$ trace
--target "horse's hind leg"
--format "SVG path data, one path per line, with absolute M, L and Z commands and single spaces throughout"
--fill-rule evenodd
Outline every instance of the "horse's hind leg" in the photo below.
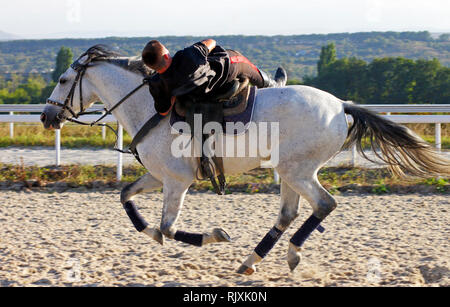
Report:
M 300 198 L 299 194 L 293 190 L 283 181 L 281 184 L 281 209 L 277 221 L 275 225 L 264 238 L 255 249 L 254 251 L 239 269 L 237 273 L 250 275 L 254 273 L 256 264 L 262 261 L 263 259 L 275 245 L 281 236 L 295 219 L 298 215 L 299 210 Z
M 211 234 L 190 233 L 177 230 L 175 225 L 180 213 L 183 202 L 187 191 L 190 184 L 185 184 L 185 185 L 178 183 L 164 183 L 164 202 L 163 211 L 160 229 L 166 237 L 195 246 L 201 246 L 212 243 L 221 242 L 230 242 L 231 240 L 227 233 L 220 229 L 214 229 Z
M 318 228 L 320 224 L 337 206 L 335 199 L 322 187 L 318 180 L 316 174 L 310 178 L 302 180 L 293 180 L 289 182 L 290 186 L 297 192 L 308 200 L 313 209 L 313 213 L 312 215 L 293 236 L 290 241 L 288 256 L 288 263 L 292 272 L 301 261 L 301 256 L 300 252 L 302 246 L 311 233 Z
M 132 198 L 136 195 L 142 193 L 149 192 L 162 187 L 162 183 L 153 177 L 151 174 L 147 173 L 135 182 L 127 186 L 122 190 L 121 195 L 121 202 L 127 214 L 138 232 L 144 233 L 161 244 L 163 244 L 163 236 L 159 230 L 148 227 L 148 224 L 145 220 L 140 214 Z

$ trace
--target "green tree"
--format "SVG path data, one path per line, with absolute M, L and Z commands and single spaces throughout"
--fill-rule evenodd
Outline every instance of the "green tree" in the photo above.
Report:
M 23 83 L 24 79 L 25 78 L 21 75 L 15 73 L 11 75 L 10 80 L 6 82 L 6 88 L 10 91 L 14 91 Z
M 441 66 L 440 62 L 436 59 L 428 60 L 421 59 L 416 61 L 413 73 L 415 82 L 414 92 L 413 93 L 414 99 L 413 103 L 419 103 L 423 104 L 430 103 L 435 103 L 436 97 L 441 94 L 434 89 L 438 82 L 437 77 L 439 69 L 440 71 Z
M 416 84 L 414 77 L 415 61 L 398 57 L 396 58 L 389 58 L 375 59 L 369 66 L 369 76 L 370 96 L 369 103 L 376 104 L 395 104 L 412 103 L 414 100 L 414 88 Z
M 0 76 L 0 89 L 2 89 L 6 87 L 7 85 L 7 83 L 5 79 L 1 74 Z
M 443 33 L 445 34 L 441 34 L 439 37 L 439 40 L 443 42 L 447 42 L 450 41 L 450 34 L 446 33 Z
M 435 81 L 432 88 L 435 94 L 434 103 L 441 104 L 446 104 L 450 103 L 450 68 L 446 67 L 441 67 L 438 71 L 436 75 Z
M 345 58 L 343 59 L 337 60 L 325 66 L 322 70 L 321 74 L 313 81 L 314 85 L 321 89 L 331 93 L 341 99 L 348 100 L 353 100 L 361 103 L 365 103 L 368 95 L 367 90 L 367 64 L 365 61 L 354 58 Z
M 9 97 L 9 93 L 8 89 L 4 88 L 2 89 L 0 89 L 0 104 L 6 104 L 6 102 L 5 102 L 8 98 Z
M 26 104 L 30 103 L 30 97 L 27 93 L 23 88 L 17 88 L 14 92 L 10 92 L 6 89 L 4 89 L 0 90 L 0 100 L 2 100 L 4 104 Z
M 19 88 L 25 90 L 25 91 L 30 98 L 30 100 L 29 98 L 31 104 L 35 104 L 42 103 L 41 99 L 42 91 L 46 86 L 46 83 L 42 76 L 38 75 L 39 76 L 30 77 L 27 81 L 27 83 L 20 85 Z
M 56 86 L 57 83 L 52 81 L 46 87 L 42 89 L 40 100 L 42 103 L 46 101 L 46 99 L 50 97 L 53 91 Z
M 57 82 L 59 78 L 70 66 L 73 60 L 73 54 L 70 48 L 67 48 L 63 46 L 59 51 L 57 56 L 55 70 L 53 71 L 52 78 L 54 82 Z
M 324 69 L 329 65 L 336 61 L 337 57 L 336 56 L 336 48 L 334 43 L 331 43 L 326 46 L 322 47 L 319 61 L 317 65 L 319 77 L 322 74 Z
M 288 79 L 287 85 L 301 85 L 304 83 L 300 81 L 301 80 L 295 79 L 290 79 L 289 81 Z
M 386 104 L 429 103 L 450 103 L 450 68 L 443 66 L 437 59 L 429 60 L 412 60 L 401 57 L 389 58 L 376 58 L 369 64 L 362 60 L 355 58 L 344 58 L 337 60 L 326 60 L 335 58 L 332 45 L 322 48 L 321 57 L 317 66 L 322 68 L 318 77 L 303 77 L 304 84 L 313 86 L 328 92 L 342 99 L 355 101 L 359 103 Z

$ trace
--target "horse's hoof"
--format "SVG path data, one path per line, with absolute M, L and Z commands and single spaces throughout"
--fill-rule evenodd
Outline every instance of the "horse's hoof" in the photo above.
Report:
M 222 229 L 218 228 L 217 228 L 213 230 L 213 235 L 217 243 L 218 242 L 230 242 L 232 241 L 230 236 Z
M 151 238 L 158 242 L 159 244 L 163 245 L 164 243 L 164 238 L 162 233 L 160 230 L 152 228 L 147 228 L 142 232 L 147 235 Z
M 301 255 L 299 255 L 294 258 L 288 260 L 288 264 L 291 271 L 292 272 L 293 272 L 301 261 Z
M 156 230 L 154 238 L 155 242 L 156 240 L 160 245 L 164 245 L 164 237 L 161 231 L 157 230 Z
M 291 244 L 289 248 L 288 255 L 288 264 L 291 271 L 292 272 L 294 271 L 301 261 L 302 259 L 300 251 L 301 249 Z
M 239 274 L 248 275 L 248 276 L 253 274 L 255 271 L 256 270 L 254 266 L 253 267 L 249 267 L 245 265 L 240 265 L 242 266 L 238 269 L 237 273 Z

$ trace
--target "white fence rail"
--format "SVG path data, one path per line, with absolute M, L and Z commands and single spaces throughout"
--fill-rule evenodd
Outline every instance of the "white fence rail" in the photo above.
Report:
M 10 137 L 14 138 L 14 123 L 40 123 L 40 114 L 46 106 L 41 104 L 39 105 L 0 105 L 0 122 L 10 123 Z M 61 134 L 60 130 L 55 130 L 55 166 L 61 166 Z M 88 115 L 80 117 L 80 120 L 86 122 L 92 122 L 98 119 L 104 111 L 104 107 L 101 105 L 95 105 L 87 111 L 98 111 L 100 115 Z M 123 163 L 122 164 L 123 158 L 121 153 L 118 153 L 118 160 L 116 173 L 117 180 L 121 181 L 122 177 Z M 109 115 L 102 120 L 102 123 L 114 123 L 117 121 L 113 116 Z M 102 136 L 104 140 L 106 137 L 106 128 L 102 126 Z M 123 146 L 123 137 L 119 144 L 121 149 Z M 16 113 L 37 113 L 35 114 L 29 114 L 25 115 Z M 119 125 L 119 131 L 123 131 L 122 127 Z M 2 113 L 9 113 L 4 115 Z
M 361 105 L 371 110 L 380 113 L 386 113 L 385 117 L 397 123 L 422 123 L 435 124 L 435 137 L 436 148 L 441 149 L 441 123 L 450 123 L 450 104 L 443 105 Z M 40 123 L 40 114 L 46 105 L 0 105 L 0 122 L 10 123 L 10 137 L 14 138 L 14 123 Z M 99 115 L 88 115 L 80 117 L 80 121 L 91 122 L 97 119 L 104 110 L 102 105 L 95 105 L 87 111 L 98 111 Z M 60 130 L 55 131 L 55 142 L 56 164 L 58 167 L 61 163 L 60 156 L 60 145 L 61 139 Z M 122 177 L 123 161 L 122 153 L 118 153 L 117 174 L 117 180 L 120 181 Z M 449 113 L 446 115 L 391 115 L 391 113 Z M 123 148 L 123 129 L 119 124 L 119 137 L 118 144 L 119 148 Z M 105 123 L 112 123 L 117 120 L 112 116 L 108 116 L 102 121 Z M 356 151 L 352 150 L 352 163 L 355 164 L 356 155 Z M 279 181 L 279 175 L 275 174 L 276 181 Z M 37 113 L 35 114 L 18 114 L 16 113 Z M 105 129 L 101 133 L 105 138 Z M 351 122 L 351 117 L 348 118 Z

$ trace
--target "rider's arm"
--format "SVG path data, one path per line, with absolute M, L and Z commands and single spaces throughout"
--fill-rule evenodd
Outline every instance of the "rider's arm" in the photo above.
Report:
M 159 112 L 159 114 L 163 116 L 167 116 L 169 114 L 173 107 L 176 101 L 176 97 L 174 96 L 172 96 L 171 99 L 171 104 L 169 109 L 165 112 Z
M 154 100 L 154 105 L 157 112 L 165 117 L 169 113 L 172 108 L 174 103 L 174 99 L 170 97 L 170 95 L 163 83 L 161 79 L 159 74 L 156 74 L 152 77 L 148 81 L 150 92 Z

